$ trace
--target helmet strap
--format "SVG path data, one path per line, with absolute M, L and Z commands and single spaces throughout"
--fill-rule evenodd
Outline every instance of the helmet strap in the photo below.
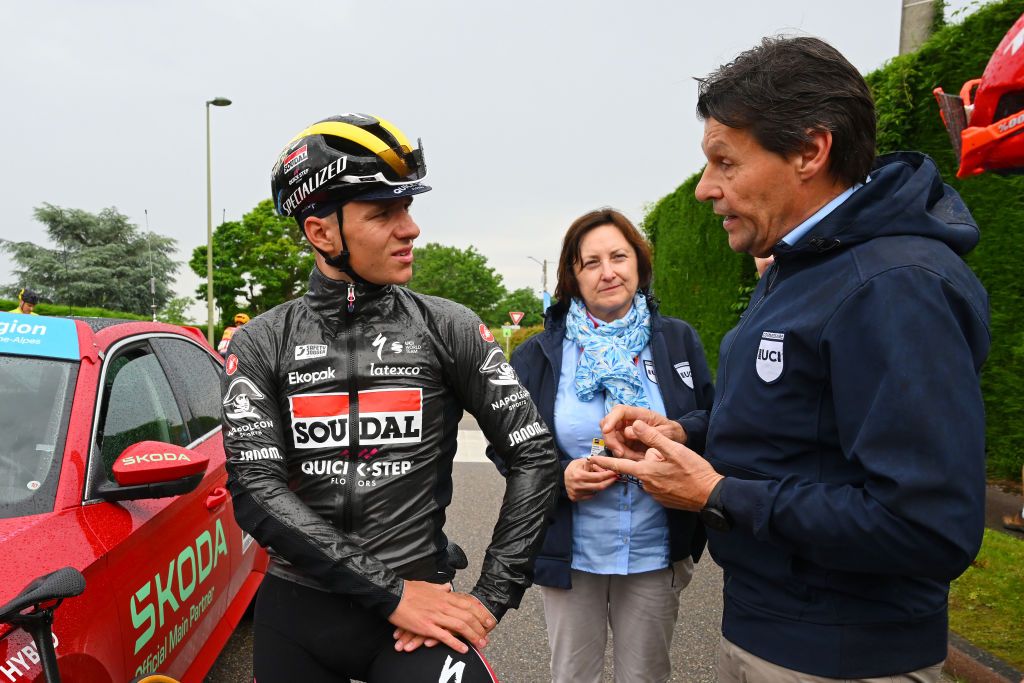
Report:
M 358 274 L 352 267 L 350 261 L 350 254 L 344 234 L 343 225 L 343 204 L 337 208 L 336 213 L 340 236 L 342 243 L 342 248 L 339 254 L 332 256 L 314 246 L 314 247 L 323 258 L 326 264 L 341 271 L 353 279 L 354 282 L 367 285 L 374 285 Z

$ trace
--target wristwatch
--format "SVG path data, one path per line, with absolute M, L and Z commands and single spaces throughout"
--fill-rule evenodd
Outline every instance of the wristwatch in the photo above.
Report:
M 705 505 L 699 512 L 699 517 L 706 527 L 721 532 L 727 532 L 731 530 L 733 526 L 733 521 L 731 517 L 725 509 L 721 502 L 721 488 L 725 480 L 724 476 L 718 482 L 712 490 Z

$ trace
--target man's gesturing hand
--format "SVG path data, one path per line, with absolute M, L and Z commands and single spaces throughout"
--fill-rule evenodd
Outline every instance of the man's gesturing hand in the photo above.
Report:
M 643 460 L 647 446 L 638 439 L 633 427 L 634 423 L 639 419 L 673 441 L 682 444 L 686 444 L 686 434 L 681 425 L 650 409 L 624 405 L 615 405 L 600 423 L 607 449 L 616 456 L 636 460 Z
M 699 455 L 685 446 L 667 437 L 656 428 L 638 420 L 630 426 L 633 432 L 640 442 L 649 447 L 644 455 L 644 459 L 639 461 L 611 457 L 593 456 L 590 461 L 602 468 L 618 473 L 633 475 L 642 481 L 645 490 L 658 502 L 667 507 L 696 511 L 704 506 L 713 488 L 722 477 Z
M 452 592 L 450 584 L 442 585 L 419 581 L 405 580 L 401 601 L 388 620 L 397 627 L 396 634 L 396 648 L 410 651 L 431 640 L 443 643 L 460 653 L 466 653 L 469 648 L 455 636 L 461 636 L 478 647 L 485 647 L 487 643 L 487 633 L 496 626 L 496 620 L 476 598 L 468 594 Z

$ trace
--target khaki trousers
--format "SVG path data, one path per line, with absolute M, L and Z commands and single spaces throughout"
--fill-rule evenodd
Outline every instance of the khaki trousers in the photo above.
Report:
M 679 593 L 692 579 L 693 561 L 687 558 L 665 569 L 630 575 L 600 575 L 571 570 L 572 590 L 541 587 L 550 648 L 553 683 L 601 683 L 609 624 L 613 633 L 614 683 L 665 683 L 671 674 L 669 651 L 679 606 Z
M 940 680 L 943 662 L 912 672 L 889 676 L 855 679 L 836 679 L 806 674 L 782 667 L 767 661 L 739 647 L 722 637 L 718 649 L 718 683 L 836 683 L 840 680 L 844 683 L 935 683 Z

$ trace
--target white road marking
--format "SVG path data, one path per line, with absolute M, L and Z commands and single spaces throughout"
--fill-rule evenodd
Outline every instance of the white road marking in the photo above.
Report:
M 487 445 L 487 441 L 480 430 L 464 430 L 460 429 L 458 432 L 457 444 L 457 452 L 454 459 L 455 462 L 471 462 L 475 463 L 484 462 L 490 462 L 485 455 L 485 450 Z

